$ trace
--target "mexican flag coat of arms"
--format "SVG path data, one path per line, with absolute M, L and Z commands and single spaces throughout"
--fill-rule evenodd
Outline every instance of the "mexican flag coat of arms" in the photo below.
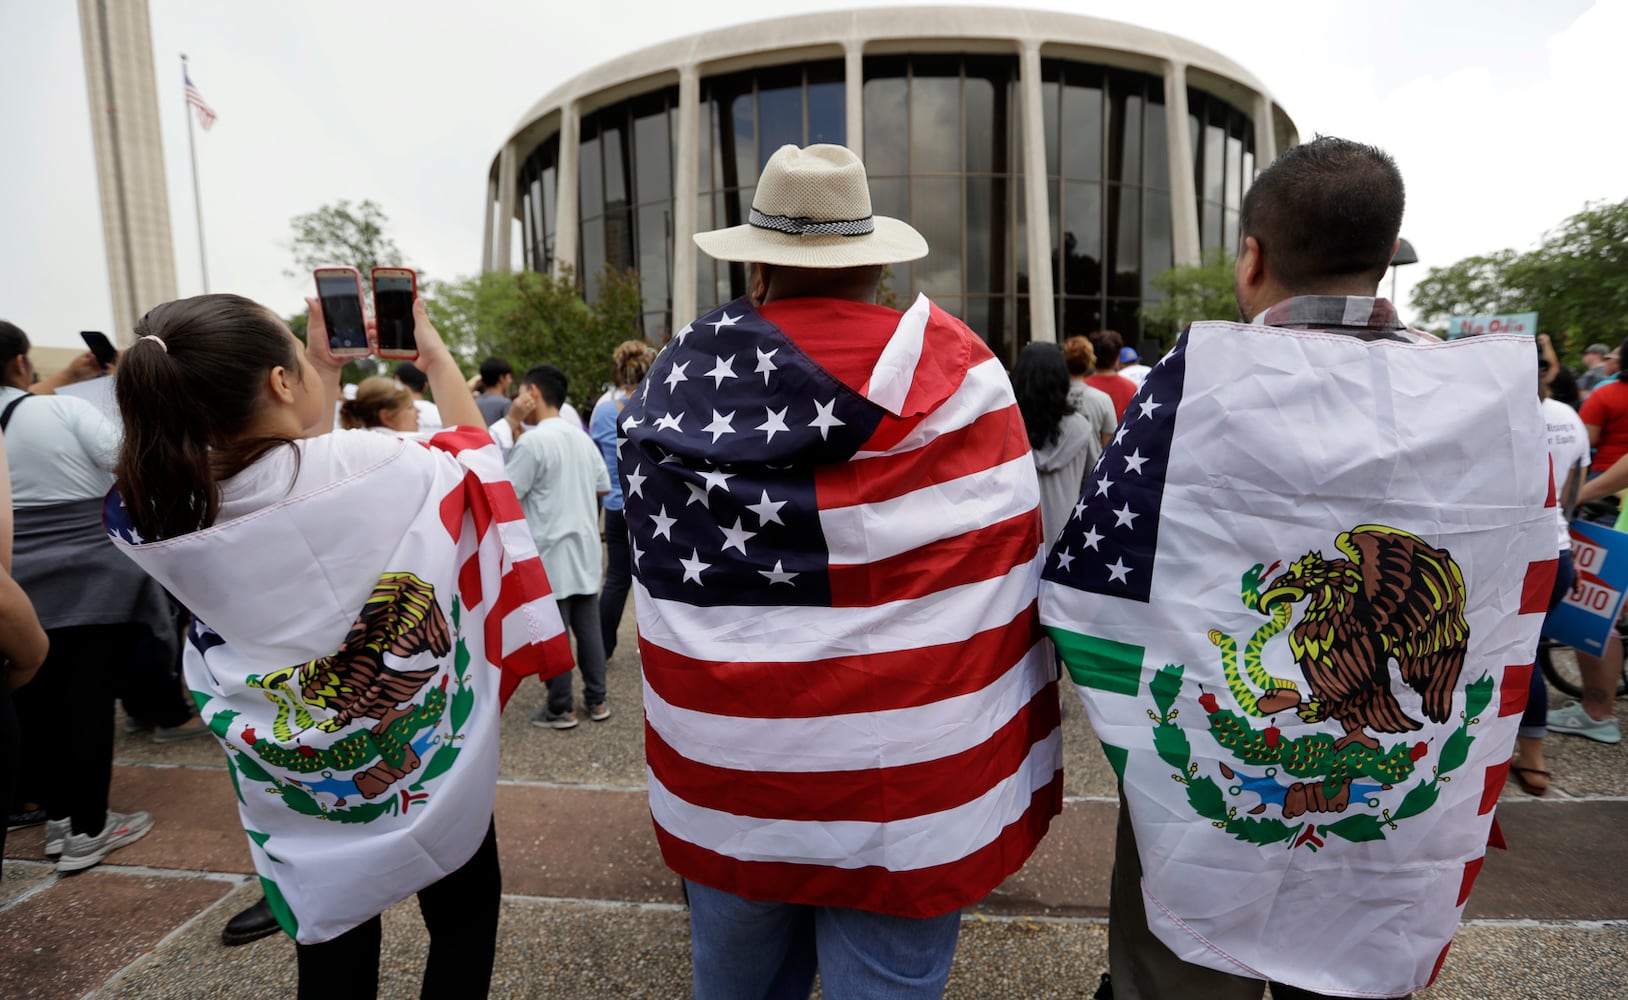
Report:
M 1041 587 L 1041 618 L 1060 650 L 1124 792 L 1143 868 L 1142 891 L 1151 930 L 1184 961 L 1325 993 L 1385 997 L 1423 988 L 1439 969 L 1484 854 L 1557 564 L 1551 491 L 1530 338 L 1489 336 L 1446 343 L 1371 342 L 1336 333 L 1197 323 L 1145 380 L 1048 557 Z
M 355 430 L 298 442 L 305 466 L 347 470 L 325 484 L 203 530 L 152 542 L 137 535 L 116 492 L 108 497 L 103 520 L 114 543 L 179 598 L 196 616 L 183 662 L 200 713 L 225 749 L 255 867 L 278 922 L 302 944 L 331 939 L 457 869 L 474 854 L 490 824 L 496 785 L 500 704 L 525 675 L 553 676 L 572 666 L 555 600 L 494 444 L 483 429 L 437 433 L 428 447 Z

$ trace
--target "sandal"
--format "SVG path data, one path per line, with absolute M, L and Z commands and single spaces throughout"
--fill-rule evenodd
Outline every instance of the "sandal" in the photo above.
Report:
M 1550 772 L 1546 770 L 1524 767 L 1512 764 L 1509 770 L 1514 776 L 1521 789 L 1528 794 L 1540 797 L 1545 794 L 1549 786 Z

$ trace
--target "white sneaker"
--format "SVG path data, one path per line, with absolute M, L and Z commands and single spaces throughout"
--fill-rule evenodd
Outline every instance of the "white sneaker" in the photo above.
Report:
M 1589 716 L 1580 702 L 1573 702 L 1549 713 L 1547 724 L 1550 732 L 1584 737 L 1605 744 L 1616 744 L 1621 742 L 1620 726 L 1614 716 L 1604 720 L 1596 720 Z
M 47 857 L 57 857 L 63 852 L 65 840 L 71 831 L 69 818 L 60 820 L 47 820 L 45 824 L 45 843 L 44 852 Z
M 152 815 L 144 810 L 124 814 L 108 810 L 103 830 L 94 835 L 68 833 L 56 869 L 59 874 L 83 870 L 98 865 L 112 851 L 138 840 L 151 830 L 153 823 Z

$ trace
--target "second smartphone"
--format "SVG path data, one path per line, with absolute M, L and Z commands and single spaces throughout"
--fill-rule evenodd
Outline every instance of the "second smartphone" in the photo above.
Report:
M 374 267 L 371 272 L 378 349 L 377 354 L 380 358 L 410 360 L 418 357 L 413 316 L 413 304 L 416 297 L 416 273 L 410 269 L 395 267 Z

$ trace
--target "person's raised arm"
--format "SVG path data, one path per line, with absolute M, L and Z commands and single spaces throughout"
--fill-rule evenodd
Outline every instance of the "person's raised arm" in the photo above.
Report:
M 414 326 L 419 355 L 415 363 L 426 375 L 442 417 L 444 428 L 465 427 L 486 430 L 486 424 L 472 395 L 467 391 L 465 379 L 455 360 L 431 322 L 422 299 L 415 298 L 413 308 Z
M 87 351 L 75 357 L 63 368 L 29 387 L 28 391 L 41 395 L 52 395 L 59 388 L 101 376 L 107 372 L 91 351 Z
M 1585 482 L 1578 494 L 1578 502 L 1583 503 L 1628 489 L 1628 454 L 1617 460 L 1610 468 L 1592 480 Z
M 324 406 L 316 422 L 304 429 L 303 437 L 312 438 L 333 431 L 336 410 L 340 396 L 340 370 L 345 362 L 332 354 L 325 324 L 325 317 L 317 299 L 307 297 L 308 315 L 306 352 L 308 358 L 320 377 Z

